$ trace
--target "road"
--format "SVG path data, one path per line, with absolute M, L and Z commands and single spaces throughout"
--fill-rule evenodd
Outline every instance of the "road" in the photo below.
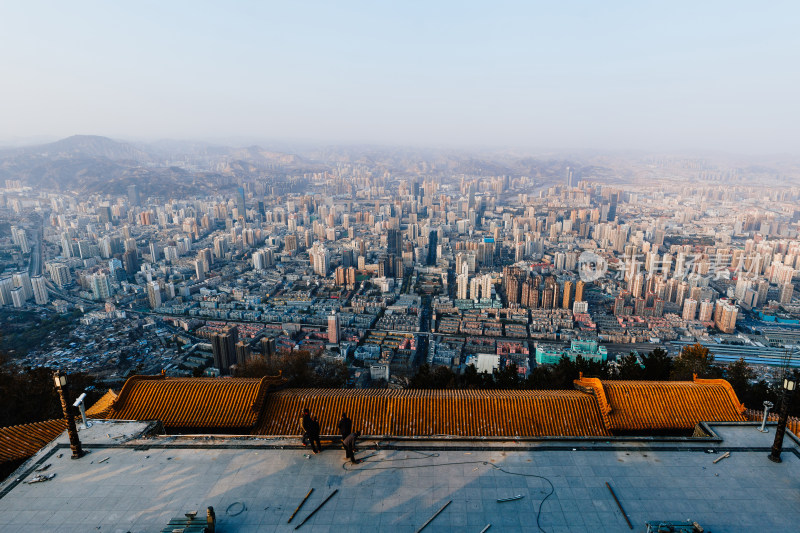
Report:
M 37 232 L 30 237 L 31 250 L 30 259 L 28 267 L 28 272 L 30 277 L 35 277 L 42 274 L 43 258 L 43 229 L 44 231 L 43 221 L 41 221 Z

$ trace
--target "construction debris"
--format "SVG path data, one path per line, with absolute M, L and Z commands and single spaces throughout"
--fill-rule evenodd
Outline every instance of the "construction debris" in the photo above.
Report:
M 111 457 L 107 457 L 103 459 L 99 461 L 98 460 L 98 464 L 104 463 L 105 462 L 109 460 L 110 458 Z
M 525 496 L 521 494 L 515 496 L 506 498 L 498 499 L 497 500 L 498 503 L 508 502 L 517 500 L 521 499 Z
M 35 472 L 41 472 L 45 471 L 50 468 L 52 464 L 50 463 L 48 463 L 36 469 Z
M 56 476 L 55 472 L 50 474 L 42 474 L 35 476 L 31 479 L 25 482 L 27 484 L 31 484 L 49 481 Z
M 715 464 L 726 458 L 730 457 L 730 452 L 726 452 L 712 461 Z

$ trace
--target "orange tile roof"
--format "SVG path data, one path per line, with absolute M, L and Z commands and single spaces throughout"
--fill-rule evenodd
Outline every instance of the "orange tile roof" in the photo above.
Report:
M 99 400 L 86 410 L 86 414 L 88 417 L 99 418 L 105 418 L 104 415 L 108 409 L 110 409 L 113 403 L 117 398 L 117 394 L 112 390 L 109 389 Z
M 626 431 L 692 429 L 699 421 L 743 421 L 747 418 L 742 414 L 744 410 L 729 384 L 724 380 L 699 380 L 695 382 L 665 381 L 600 381 L 595 378 L 582 378 L 575 381 L 576 386 L 585 390 L 592 390 L 600 405 L 607 404 L 608 408 L 604 415 L 605 426 L 612 431 Z
M 319 418 L 322 434 L 337 434 L 336 424 L 342 412 L 346 411 L 357 429 L 367 435 L 416 436 L 445 435 L 470 436 L 609 436 L 593 398 L 578 391 L 479 391 L 457 390 L 392 390 L 288 389 L 270 394 L 264 407 L 264 416 L 253 433 L 263 435 L 295 435 L 300 432 L 299 423 L 302 409 L 307 407 Z
M 27 459 L 53 440 L 66 430 L 66 422 L 63 418 L 21 425 L 0 428 L 0 462 Z
M 207 428 L 214 429 L 249 428 L 257 423 L 268 387 L 283 382 L 281 377 L 249 378 L 173 378 L 161 376 L 135 376 L 128 379 L 110 406 L 100 414 L 101 418 L 128 420 L 159 420 L 168 428 Z

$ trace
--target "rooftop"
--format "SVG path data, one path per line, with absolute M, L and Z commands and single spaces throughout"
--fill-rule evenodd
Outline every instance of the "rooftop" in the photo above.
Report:
M 43 449 L 0 486 L 0 527 L 5 533 L 36 531 L 112 531 L 149 532 L 162 530 L 172 518 L 197 509 L 201 517 L 209 505 L 215 508 L 219 533 L 291 531 L 335 490 L 339 490 L 301 529 L 311 531 L 415 531 L 447 503 L 451 502 L 424 531 L 481 531 L 488 523 L 496 531 L 534 531 L 559 532 L 630 531 L 606 484 L 611 486 L 637 532 L 644 530 L 646 521 L 691 519 L 711 532 L 790 531 L 800 522 L 800 442 L 788 433 L 781 465 L 766 459 L 774 433 L 758 433 L 756 422 L 708 424 L 709 439 L 637 439 L 625 438 L 499 441 L 488 439 L 399 439 L 361 442 L 361 465 L 344 464 L 344 453 L 336 446 L 308 459 L 296 439 L 252 437 L 206 437 L 146 436 L 152 423 L 96 421 L 93 427 L 79 432 L 90 455 L 72 461 L 65 436 Z M 50 481 L 28 484 L 38 467 L 50 464 L 45 473 L 56 474 Z M 311 488 L 314 493 L 289 525 L 286 521 Z M 496 500 L 522 495 L 522 499 L 501 503 Z M 731 456 L 713 463 L 725 451 Z

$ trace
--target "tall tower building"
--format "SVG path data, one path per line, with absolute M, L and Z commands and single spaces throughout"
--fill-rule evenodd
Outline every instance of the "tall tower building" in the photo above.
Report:
M 426 261 L 426 265 L 431 266 L 436 265 L 437 256 L 438 240 L 438 233 L 434 230 L 429 231 L 428 244 L 428 249 Z
M 31 279 L 32 283 L 34 298 L 37 305 L 46 305 L 49 301 L 48 294 L 46 286 L 46 282 L 43 276 L 37 276 Z
M 161 306 L 161 295 L 160 286 L 158 281 L 150 281 L 147 285 L 149 305 L 153 309 L 157 308 Z
M 238 330 L 236 326 L 229 324 L 224 327 L 218 332 L 214 333 L 211 338 L 214 364 L 219 370 L 222 375 L 228 375 L 230 371 L 230 367 L 236 363 L 236 345 L 238 341 Z
M 341 333 L 340 328 L 340 320 L 338 314 L 334 313 L 328 317 L 328 338 L 330 343 L 337 344 L 340 342 Z
M 576 282 L 575 293 L 575 300 L 576 302 L 580 302 L 584 301 L 583 293 L 585 284 L 583 280 L 579 280 Z
M 688 298 L 684 301 L 682 318 L 685 320 L 694 320 L 696 315 L 698 301 L 692 298 Z
M 136 206 L 140 205 L 140 198 L 138 190 L 137 185 L 133 184 L 133 185 L 128 186 L 127 191 L 128 197 L 128 201 L 131 206 Z
M 238 341 L 235 346 L 236 358 L 236 364 L 241 367 L 250 360 L 250 348 L 249 344 L 243 341 Z
M 564 285 L 563 296 L 563 303 L 562 307 L 565 309 L 571 309 L 572 299 L 572 293 L 573 283 L 570 281 L 566 281 Z
M 25 302 L 26 301 L 33 297 L 33 289 L 30 277 L 28 272 L 19 272 L 12 275 L 14 286 L 22 289 L 22 296 Z
M 246 218 L 246 209 L 245 192 L 243 187 L 238 187 L 237 189 L 236 204 L 238 212 L 238 216 L 241 218 Z

